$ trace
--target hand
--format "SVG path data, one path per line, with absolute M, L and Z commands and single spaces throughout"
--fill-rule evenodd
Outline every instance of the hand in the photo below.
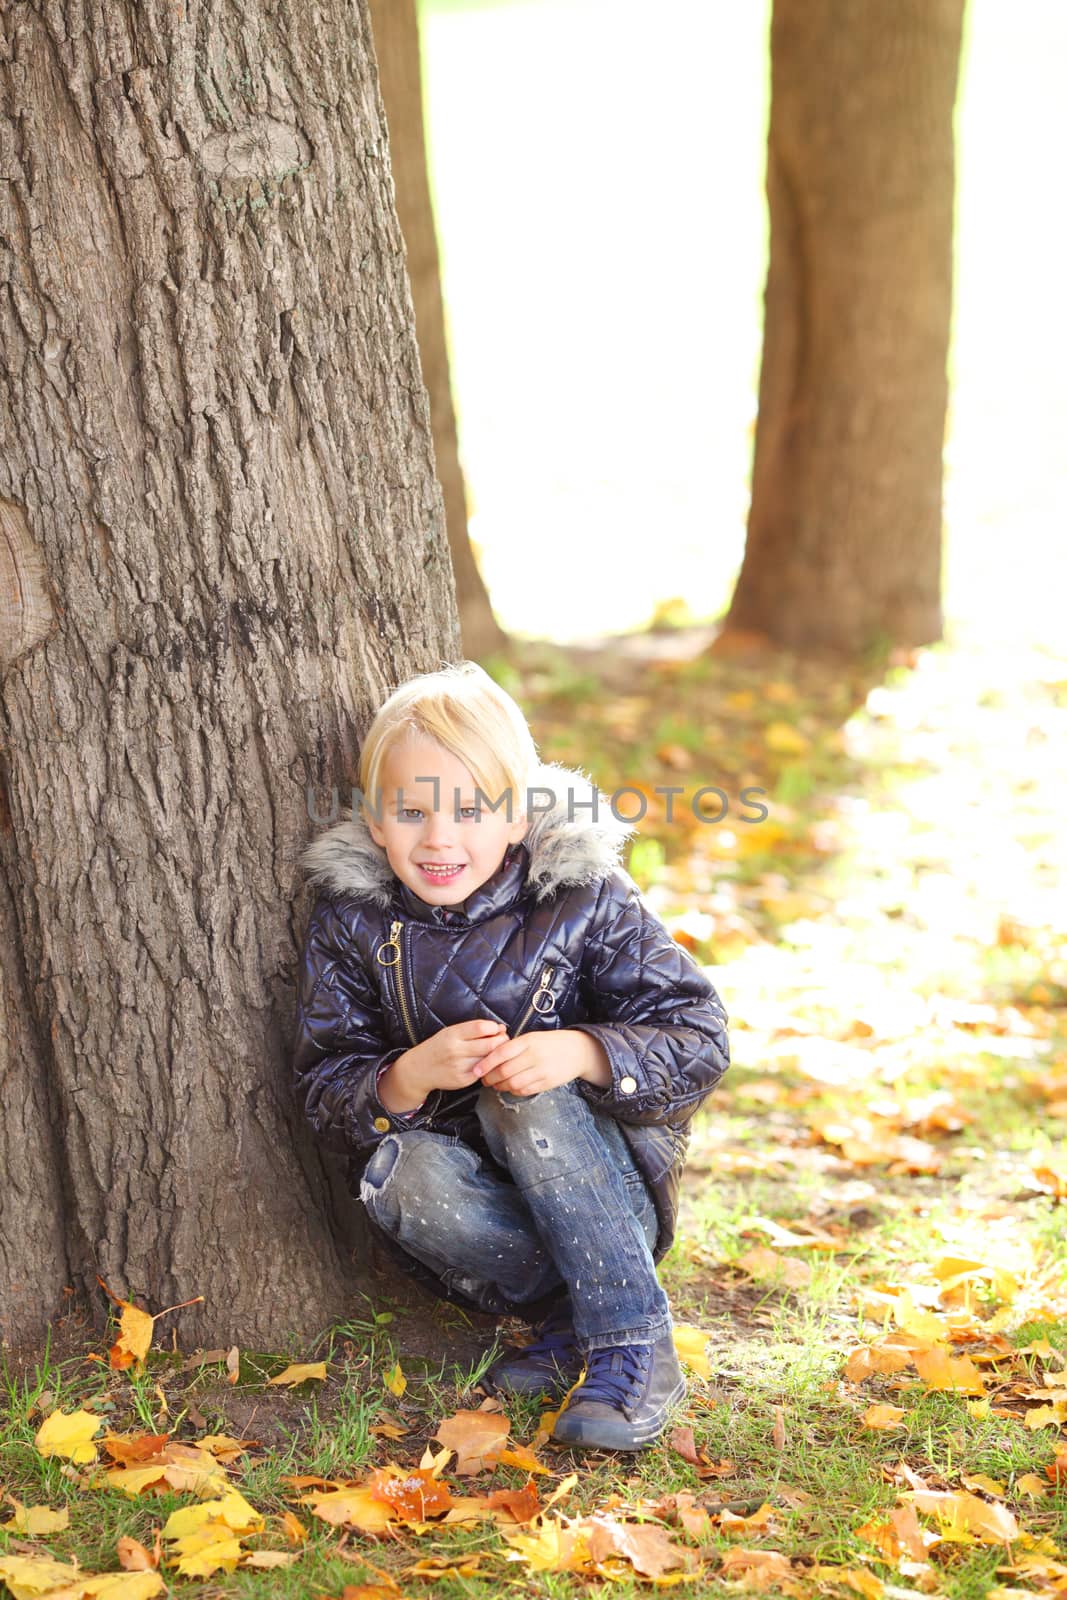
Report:
M 485 1019 L 476 1019 L 446 1027 L 397 1058 L 383 1075 L 379 1084 L 379 1098 L 388 1111 L 401 1112 L 417 1108 L 432 1089 L 447 1090 L 467 1087 L 478 1081 L 482 1073 L 484 1057 L 506 1036 L 506 1024 Z
M 481 1063 L 481 1080 L 490 1087 L 519 1096 L 530 1096 L 581 1077 L 604 1088 L 611 1083 L 611 1071 L 606 1051 L 594 1037 L 580 1030 L 563 1029 L 555 1031 L 536 1031 L 496 1043 Z

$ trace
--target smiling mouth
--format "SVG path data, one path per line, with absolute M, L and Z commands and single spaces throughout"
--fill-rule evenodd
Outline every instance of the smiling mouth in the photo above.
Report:
M 427 863 L 418 863 L 419 869 L 432 878 L 444 881 L 456 877 L 464 868 L 464 864 L 455 864 L 447 866 L 443 864 L 435 865 Z

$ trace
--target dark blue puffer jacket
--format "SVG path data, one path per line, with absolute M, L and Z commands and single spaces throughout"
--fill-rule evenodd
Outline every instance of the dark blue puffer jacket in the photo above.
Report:
M 636 884 L 620 864 L 622 844 L 634 827 L 614 818 L 605 799 L 582 773 L 549 762 L 533 775 L 533 808 L 553 804 L 532 818 L 524 841 L 509 848 L 498 871 L 455 907 L 430 906 L 400 882 L 361 815 L 330 828 L 305 852 L 304 863 L 321 890 L 308 923 L 302 961 L 294 1060 L 296 1088 L 313 1129 L 327 1147 L 350 1155 L 348 1184 L 356 1196 L 364 1166 L 385 1133 L 415 1127 L 455 1135 L 487 1155 L 474 1107 L 480 1087 L 432 1092 L 416 1114 L 394 1117 L 375 1096 L 378 1070 L 411 1047 L 454 1023 L 480 1018 L 504 1021 L 510 1038 L 527 1029 L 581 1028 L 601 1041 L 611 1062 L 612 1084 L 604 1089 L 581 1080 L 580 1093 L 619 1122 L 655 1198 L 661 1228 L 654 1253 L 658 1261 L 672 1243 L 690 1119 L 729 1065 L 726 1014 L 714 986 L 643 901 Z M 469 1305 L 370 1224 L 386 1252 L 439 1296 Z M 393 966 L 380 963 L 376 953 L 394 939 L 402 954 Z M 501 1297 L 500 1312 L 516 1309 Z

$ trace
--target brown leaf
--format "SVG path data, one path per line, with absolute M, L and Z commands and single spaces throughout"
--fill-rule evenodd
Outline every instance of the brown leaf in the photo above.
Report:
M 700 1465 L 700 1459 L 697 1453 L 693 1431 L 691 1427 L 685 1426 L 674 1429 L 669 1436 L 669 1444 L 683 1459 L 695 1466 Z
M 507 1440 L 510 1429 L 510 1422 L 506 1414 L 482 1411 L 461 1410 L 441 1423 L 433 1436 L 457 1455 L 453 1471 L 460 1476 L 473 1475 L 495 1464 Z
M 656 1525 L 619 1521 L 603 1513 L 595 1513 L 581 1523 L 592 1561 L 600 1563 L 614 1556 L 623 1556 L 641 1575 L 657 1578 L 670 1569 L 678 1567 L 691 1569 L 696 1560 L 694 1552 L 676 1544 L 665 1530 Z
M 774 1423 L 772 1435 L 772 1440 L 775 1451 L 780 1453 L 784 1451 L 786 1444 L 786 1429 L 784 1409 L 781 1405 L 775 1405 L 773 1409 L 774 1413 Z

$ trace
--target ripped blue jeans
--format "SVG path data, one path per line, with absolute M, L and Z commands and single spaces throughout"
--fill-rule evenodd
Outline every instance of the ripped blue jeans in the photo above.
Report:
M 392 1132 L 383 1139 L 364 1170 L 359 1196 L 376 1224 L 450 1287 L 479 1305 L 488 1286 L 515 1303 L 535 1301 L 559 1285 L 569 1292 L 574 1328 L 582 1351 L 653 1341 L 671 1331 L 670 1311 L 651 1256 L 659 1230 L 653 1199 L 616 1120 L 594 1111 L 572 1082 L 529 1097 L 516 1096 L 482 1086 L 477 1103 L 479 1121 L 494 1162 L 511 1174 L 511 1183 L 459 1138 L 419 1129 Z

